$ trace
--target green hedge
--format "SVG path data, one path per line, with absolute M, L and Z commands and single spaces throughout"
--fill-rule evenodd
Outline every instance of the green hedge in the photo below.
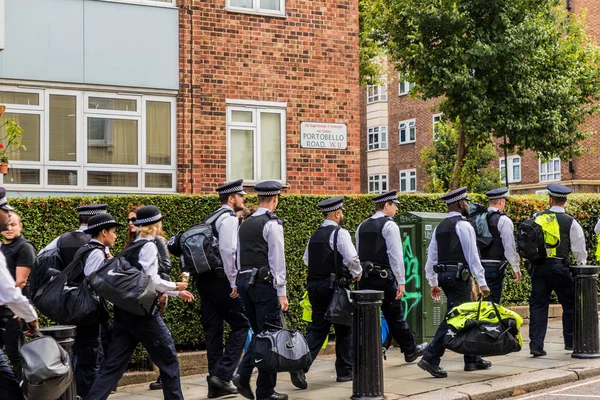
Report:
M 11 203 L 21 215 L 25 226 L 24 234 L 39 250 L 60 234 L 77 228 L 76 206 L 91 203 L 107 203 L 111 214 L 120 222 L 126 225 L 127 212 L 131 206 L 141 204 L 153 204 L 159 207 L 165 216 L 163 223 L 165 234 L 171 235 L 201 220 L 220 205 L 216 195 L 156 195 L 150 196 L 128 195 L 124 196 L 30 198 L 10 199 Z M 308 239 L 323 220 L 316 204 L 326 196 L 306 195 L 283 195 L 276 213 L 287 222 L 284 227 L 290 312 L 288 316 L 289 326 L 304 328 L 305 324 L 301 319 L 301 308 L 299 304 L 304 290 L 306 271 L 302 258 Z M 179 349 L 199 348 L 204 339 L 199 316 L 199 301 L 188 304 L 176 299 L 171 299 L 165 319 Z M 600 211 L 600 196 L 590 195 L 575 195 L 570 198 L 567 211 L 576 217 L 584 229 L 590 254 L 588 259 L 592 265 L 596 240 L 593 230 Z M 352 195 L 345 198 L 345 225 L 353 232 L 360 222 L 373 213 L 372 197 L 367 195 Z M 506 212 L 516 223 L 528 217 L 535 211 L 547 208 L 547 196 L 532 196 L 511 196 Z M 399 197 L 399 212 L 416 211 L 445 212 L 446 208 L 437 195 L 405 195 Z M 525 281 L 519 285 L 507 279 L 505 287 L 504 302 L 508 304 L 526 304 L 530 291 L 530 282 L 524 271 Z M 123 248 L 126 235 L 124 229 L 119 235 L 113 254 Z M 179 263 L 174 259 L 173 277 L 180 276 Z M 472 200 L 486 204 L 484 196 L 473 194 Z M 256 203 L 255 196 L 248 196 L 247 203 Z

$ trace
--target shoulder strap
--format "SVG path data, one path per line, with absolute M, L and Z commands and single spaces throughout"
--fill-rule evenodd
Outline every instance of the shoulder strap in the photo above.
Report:
M 151 242 L 150 241 L 144 240 L 140 240 L 136 242 L 134 242 L 123 250 L 114 256 L 113 258 L 123 257 L 137 249 L 142 247 L 146 244 Z
M 341 227 L 340 228 L 339 226 L 335 228 L 334 233 L 333 251 L 334 253 L 334 263 L 336 274 L 336 279 L 339 280 L 340 278 L 340 272 L 338 268 L 337 255 L 338 254 L 337 245 L 338 234 Z
M 220 216 L 226 213 L 230 213 L 233 217 L 235 214 L 233 211 L 226 208 L 219 208 L 219 209 L 210 214 L 203 222 L 203 223 L 212 225 L 217 221 Z
M 61 272 L 67 276 L 67 282 L 71 282 L 79 278 L 79 277 L 83 272 L 83 268 L 76 269 L 79 265 L 80 261 L 85 257 L 92 251 L 96 249 L 100 250 L 100 246 L 90 245 L 88 244 L 77 251 L 72 262 Z
M 283 225 L 284 225 L 285 222 L 279 218 L 276 214 L 271 211 L 266 211 L 265 215 L 269 216 L 270 219 L 275 220 L 276 220 L 278 224 Z

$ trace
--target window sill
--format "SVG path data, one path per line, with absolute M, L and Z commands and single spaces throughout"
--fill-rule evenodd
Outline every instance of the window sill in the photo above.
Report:
M 380 103 L 386 103 L 389 101 L 387 100 L 379 100 L 375 101 L 367 102 L 367 105 L 370 105 Z
M 386 148 L 372 149 L 368 149 L 367 152 L 373 152 L 382 151 L 386 151 L 388 150 L 387 146 Z
M 399 145 L 415 144 L 416 142 L 416 140 L 412 141 L 400 142 Z
M 248 10 L 237 8 L 228 7 L 224 7 L 223 10 L 227 12 L 244 14 L 260 16 L 265 17 L 271 17 L 275 18 L 286 19 L 288 18 L 287 14 L 284 13 L 286 12 L 280 13 L 274 12 L 272 13 L 268 12 L 264 12 L 252 10 Z
M 146 6 L 164 8 L 178 9 L 177 5 L 173 2 L 155 2 L 147 1 L 125 0 L 95 0 L 100 1 L 114 3 L 129 4 L 133 5 Z

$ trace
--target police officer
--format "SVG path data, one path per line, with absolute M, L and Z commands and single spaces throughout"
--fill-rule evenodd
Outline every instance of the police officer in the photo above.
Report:
M 375 214 L 361 223 L 356 232 L 356 245 L 359 257 L 363 264 L 363 277 L 360 283 L 360 289 L 384 290 L 384 298 L 381 309 L 390 329 L 391 335 L 399 345 L 406 362 L 412 362 L 422 355 L 427 346 L 427 343 L 417 345 L 406 321 L 401 300 L 405 291 L 405 268 L 399 226 L 391 219 L 396 215 L 398 208 L 397 191 L 393 190 L 374 197 L 375 209 Z
M 201 299 L 201 320 L 206 338 L 209 374 L 207 378 L 208 384 L 208 398 L 214 398 L 237 393 L 237 389 L 230 383 L 232 377 L 241 357 L 250 324 L 244 313 L 243 304 L 237 291 L 236 281 L 237 277 L 237 267 L 235 263 L 237 249 L 239 221 L 235 213 L 243 208 L 245 197 L 242 184 L 243 180 L 239 179 L 216 188 L 222 206 L 210 215 L 206 220 L 211 220 L 217 217 L 213 225 L 219 240 L 218 244 L 223 267 L 193 277 Z M 227 343 L 223 347 L 224 322 L 229 323 L 231 330 Z
M 485 271 L 485 278 L 488 286 L 491 292 L 491 297 L 494 302 L 500 304 L 507 264 L 510 264 L 516 276 L 514 282 L 518 282 L 522 280 L 522 275 L 520 269 L 520 259 L 516 250 L 514 234 L 514 225 L 511 219 L 503 212 L 505 208 L 508 194 L 508 188 L 499 188 L 485 192 L 489 202 L 487 218 L 488 225 L 492 238 L 492 242 L 487 247 L 479 246 L 481 261 Z
M 569 269 L 571 252 L 574 257 L 577 265 L 586 265 L 587 254 L 584 233 L 578 222 L 564 211 L 570 189 L 560 184 L 549 184 L 547 188 L 549 196 L 549 209 L 535 215 L 547 215 L 550 220 L 555 217 L 559 227 L 560 237 L 558 247 L 551 251 L 551 256 L 540 261 L 533 263 L 531 272 L 532 290 L 530 298 L 530 352 L 534 357 L 545 356 L 544 343 L 547 328 L 548 310 L 551 293 L 555 292 L 563 309 L 563 336 L 566 350 L 572 350 L 573 346 L 574 290 L 574 280 Z
M 255 185 L 254 189 L 258 197 L 259 207 L 256 212 L 247 218 L 239 229 L 238 253 L 237 262 L 239 269 L 237 288 L 245 307 L 246 313 L 254 332 L 261 332 L 266 329 L 281 326 L 282 311 L 288 311 L 288 302 L 286 291 L 286 268 L 284 246 L 283 223 L 274 213 L 277 206 L 282 185 L 275 181 L 266 181 Z M 275 392 L 277 374 L 263 371 L 258 364 L 258 373 L 256 393 L 257 400 L 288 400 L 288 395 Z M 255 399 L 249 384 L 252 371 L 252 341 L 238 369 L 238 374 L 231 379 L 240 394 L 249 399 Z M 292 384 L 304 390 L 307 386 L 303 371 L 291 374 Z
M 425 267 L 426 277 L 431 288 L 431 296 L 436 301 L 440 300 L 442 289 L 447 299 L 447 307 L 448 311 L 457 306 L 471 300 L 471 281 L 469 273 L 475 277 L 484 296 L 488 296 L 490 292 L 485 279 L 484 272 L 478 253 L 475 230 L 465 217 L 469 214 L 468 199 L 466 193 L 467 188 L 463 187 L 452 191 L 442 197 L 448 207 L 449 215 L 435 229 L 428 250 L 428 255 Z M 437 378 L 446 378 L 448 373 L 438 365 L 445 351 L 443 339 L 447 331 L 447 325 L 444 319 L 438 328 L 433 340 L 425 352 L 418 366 Z M 471 371 L 491 368 L 491 362 L 484 360 L 479 356 L 470 356 L 464 355 L 464 371 Z
M 337 284 L 348 289 L 352 280 L 359 281 L 362 274 L 362 269 L 358 255 L 355 249 L 348 231 L 342 226 L 344 219 L 343 197 L 339 196 L 322 201 L 318 205 L 325 218 L 323 223 L 310 239 L 303 257 L 304 263 L 308 266 L 307 285 L 308 294 L 312 309 L 312 321 L 308 326 L 307 340 L 313 361 L 315 360 L 330 330 L 332 323 L 324 317 Z M 337 382 L 346 382 L 352 380 L 352 327 L 333 323 L 336 339 L 336 368 Z

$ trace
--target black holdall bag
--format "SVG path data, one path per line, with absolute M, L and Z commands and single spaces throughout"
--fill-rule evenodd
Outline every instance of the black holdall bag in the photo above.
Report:
M 44 284 L 46 280 L 50 279 L 58 272 L 64 269 L 64 264 L 58 248 L 57 246 L 38 255 L 32 266 L 29 278 L 29 295 L 30 299 L 34 298 L 40 286 Z
M 311 365 L 312 361 L 308 344 L 304 336 L 297 330 L 289 330 L 287 328 L 284 316 L 281 315 L 283 327 L 276 327 L 276 330 L 266 330 L 255 336 L 252 357 L 253 364 L 259 369 L 264 371 L 273 373 L 280 372 L 292 372 L 303 371 Z
M 28 399 L 35 400 L 56 400 L 65 392 L 70 385 L 73 378 L 72 365 L 69 356 L 65 350 L 58 344 L 54 338 L 47 336 L 43 336 L 38 332 L 38 337 L 25 344 L 18 350 L 21 358 L 23 380 L 22 387 L 24 394 Z
M 353 316 L 354 308 L 350 296 L 350 291 L 347 289 L 339 285 L 340 276 L 337 263 L 337 240 L 339 229 L 339 227 L 335 229 L 334 238 L 334 260 L 336 272 L 336 280 L 334 292 L 325 314 L 325 319 L 329 320 L 334 324 L 349 326 L 352 326 L 353 322 Z

